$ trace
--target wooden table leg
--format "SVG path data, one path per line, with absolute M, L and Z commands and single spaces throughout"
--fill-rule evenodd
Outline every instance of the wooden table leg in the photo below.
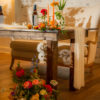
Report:
M 72 65 L 70 69 L 70 81 L 69 79 L 70 83 L 69 81 L 69 87 L 71 91 L 75 90 L 74 85 L 74 64 L 75 66 L 74 61 L 74 48 L 75 40 L 73 39 L 72 38 L 70 44 L 71 42 L 71 61 Z
M 50 82 L 50 80 L 57 80 L 57 66 L 58 52 L 58 42 L 56 41 L 47 41 L 47 79 L 46 80 L 48 85 Z

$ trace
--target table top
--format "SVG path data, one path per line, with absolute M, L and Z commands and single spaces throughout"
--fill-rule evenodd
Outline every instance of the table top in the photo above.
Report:
M 73 34 L 75 30 L 76 29 L 69 27 L 71 28 L 66 28 L 66 30 L 67 30 L 65 34 L 62 34 L 60 31 L 56 30 L 49 30 L 43 31 L 31 29 L 27 29 L 27 27 L 26 26 L 18 25 L 13 26 L 15 25 L 6 25 L 2 24 L 1 26 L 0 24 L 0 37 L 12 37 L 16 39 L 16 38 L 21 39 L 19 38 L 24 39 L 28 39 L 33 40 L 31 39 L 42 40 L 40 39 L 44 40 L 42 39 L 55 41 L 60 40 L 67 39 L 68 37 L 68 39 L 75 36 L 73 35 L 75 34 Z
M 13 25 L 15 26 L 11 25 L 0 24 L 0 31 L 11 31 L 24 32 L 35 32 L 39 33 L 37 32 L 46 33 L 58 33 L 58 30 L 48 30 L 44 31 L 32 29 L 28 29 L 26 26 L 18 25 Z

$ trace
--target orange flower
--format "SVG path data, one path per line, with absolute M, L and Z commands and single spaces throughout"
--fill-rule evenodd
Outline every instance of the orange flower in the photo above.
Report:
M 56 29 L 58 27 L 56 25 L 52 25 L 51 27 L 50 25 L 50 29 Z
M 62 28 L 58 27 L 55 29 L 62 30 L 60 29 Z
M 59 5 L 59 2 L 54 2 L 55 5 Z
M 55 2 L 57 1 L 53 2 L 49 5 L 53 6 L 51 7 L 59 5 L 59 2 Z
M 30 24 L 27 25 L 28 29 L 32 29 L 32 25 Z
M 53 21 L 50 21 L 50 29 L 57 29 L 57 24 L 58 24 L 56 20 L 55 20 L 54 24 Z
M 51 26 L 54 25 L 53 21 L 50 21 L 50 24 Z
M 39 100 L 39 94 L 38 93 L 34 95 L 31 95 L 33 96 L 29 99 L 32 100 Z
M 42 79 L 41 78 L 40 83 L 41 85 L 45 85 L 46 81 Z
M 38 25 L 39 29 L 45 28 L 47 26 L 43 23 L 41 23 Z
M 32 85 L 39 85 L 39 83 L 40 83 L 38 79 L 34 79 L 32 82 Z
M 50 26 L 53 26 L 58 24 L 56 20 L 54 21 L 56 22 L 50 21 Z
M 36 29 L 40 28 L 37 26 L 32 27 L 35 29 Z

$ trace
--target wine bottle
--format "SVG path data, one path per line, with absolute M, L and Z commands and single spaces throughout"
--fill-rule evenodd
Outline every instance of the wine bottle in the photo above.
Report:
M 3 15 L 2 11 L 2 7 L 0 5 L 0 15 Z
M 2 7 L 0 5 L 0 24 L 3 24 L 4 22 L 4 18 L 2 10 Z
M 33 23 L 33 27 L 34 26 L 38 25 L 38 16 L 37 11 L 37 7 L 38 6 L 34 5 L 32 18 Z

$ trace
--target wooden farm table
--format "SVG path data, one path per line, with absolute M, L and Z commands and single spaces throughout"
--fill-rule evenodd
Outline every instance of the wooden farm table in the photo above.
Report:
M 83 29 L 79 28 L 78 29 L 74 28 L 69 28 L 65 29 L 67 30 L 66 34 L 63 34 L 57 31 L 51 31 L 41 32 L 36 30 L 30 29 L 19 28 L 17 27 L 18 28 L 14 27 L 2 27 L 1 25 L 0 30 L 0 37 L 9 37 L 15 39 L 20 39 L 35 40 L 46 40 L 47 42 L 47 77 L 46 79 L 48 84 L 51 79 L 57 80 L 57 66 L 58 50 L 58 40 L 70 39 L 74 39 L 76 38 L 75 35 L 76 34 L 82 33 L 83 34 L 82 32 L 86 32 Z M 75 85 L 73 86 L 78 89 L 80 89 L 84 84 L 84 61 L 82 60 L 85 60 L 80 58 L 80 57 L 81 56 L 77 54 L 78 52 L 76 53 L 77 55 L 74 56 L 77 56 L 78 55 L 79 56 L 78 59 L 79 63 L 81 61 L 81 65 L 80 63 L 79 65 L 77 61 L 77 65 L 78 67 L 82 67 L 83 73 L 82 72 L 83 77 L 80 77 L 82 79 L 79 79 L 78 78 L 80 73 L 77 76 L 75 70 L 74 73 L 75 71 L 74 78 L 77 79 L 83 82 L 81 85 L 80 83 L 82 82 L 79 82 L 79 86 L 76 85 L 78 85 L 78 81 L 74 80 Z M 84 55 L 84 53 L 83 49 L 81 52 L 79 49 L 79 54 L 80 53 L 83 53 Z M 81 43 L 77 45 L 79 46 L 80 48 Z M 73 43 L 74 43 L 74 41 L 70 41 Z

